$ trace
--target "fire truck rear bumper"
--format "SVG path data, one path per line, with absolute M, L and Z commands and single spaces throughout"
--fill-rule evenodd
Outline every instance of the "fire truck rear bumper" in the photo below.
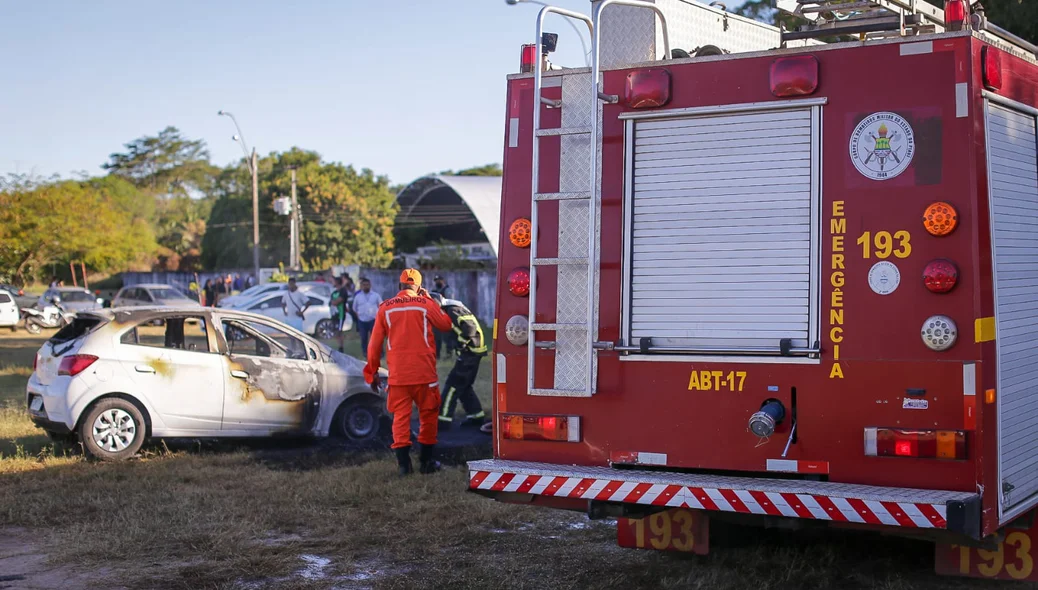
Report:
M 646 471 L 496 460 L 469 461 L 469 490 L 487 495 L 523 494 L 563 499 L 663 507 L 682 507 L 702 510 L 821 520 L 834 522 L 925 529 L 941 529 L 975 538 L 980 537 L 980 496 L 976 493 L 873 486 L 840 483 Z

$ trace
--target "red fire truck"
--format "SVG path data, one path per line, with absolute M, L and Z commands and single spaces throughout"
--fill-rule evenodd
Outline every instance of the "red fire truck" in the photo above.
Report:
M 935 540 L 939 571 L 1038 581 L 1038 315 L 1038 48 L 995 26 L 965 0 L 950 0 L 940 9 L 920 0 L 866 0 L 848 5 L 825 0 L 779 0 L 779 8 L 800 15 L 806 24 L 795 30 L 778 29 L 690 0 L 595 0 L 589 16 L 547 6 L 537 18 L 536 43 L 523 48 L 523 73 L 509 76 L 495 344 L 494 459 L 469 462 L 470 490 L 501 501 L 585 511 L 592 517 L 617 517 L 621 545 L 705 552 L 708 519 L 738 519 L 766 525 L 867 528 Z M 547 61 L 556 37 L 541 30 L 546 14 L 571 18 L 591 33 L 591 68 L 562 68 Z

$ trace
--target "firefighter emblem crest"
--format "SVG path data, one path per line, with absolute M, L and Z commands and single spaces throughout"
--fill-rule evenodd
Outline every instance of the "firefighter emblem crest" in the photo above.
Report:
M 914 157 L 915 149 L 915 140 L 912 126 L 902 117 L 892 112 L 879 112 L 868 116 L 858 124 L 851 136 L 849 148 L 852 161 L 859 172 L 868 178 L 875 180 L 888 180 L 896 177 L 906 170 Z

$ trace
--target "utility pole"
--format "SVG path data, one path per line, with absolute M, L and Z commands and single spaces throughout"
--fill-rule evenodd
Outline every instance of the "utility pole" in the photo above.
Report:
M 251 156 L 252 188 L 253 237 L 253 264 L 255 281 L 259 282 L 260 278 L 259 233 L 258 198 L 258 160 L 255 148 L 253 148 Z
M 291 170 L 291 235 L 290 258 L 290 266 L 295 270 L 299 270 L 300 266 L 300 221 L 297 196 L 297 178 L 296 167 L 292 165 Z

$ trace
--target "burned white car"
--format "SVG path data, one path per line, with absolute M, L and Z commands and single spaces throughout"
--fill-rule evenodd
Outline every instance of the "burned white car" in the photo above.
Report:
M 364 381 L 362 361 L 340 353 L 307 336 L 270 318 L 245 312 L 222 309 L 138 308 L 86 311 L 47 341 L 36 355 L 34 370 L 28 381 L 26 403 L 34 423 L 56 439 L 78 437 L 87 453 L 106 460 L 125 459 L 137 453 L 146 437 L 252 437 L 282 435 L 315 436 L 339 435 L 362 442 L 379 436 L 382 427 L 387 373 L 380 372 L 380 394 L 374 393 Z

